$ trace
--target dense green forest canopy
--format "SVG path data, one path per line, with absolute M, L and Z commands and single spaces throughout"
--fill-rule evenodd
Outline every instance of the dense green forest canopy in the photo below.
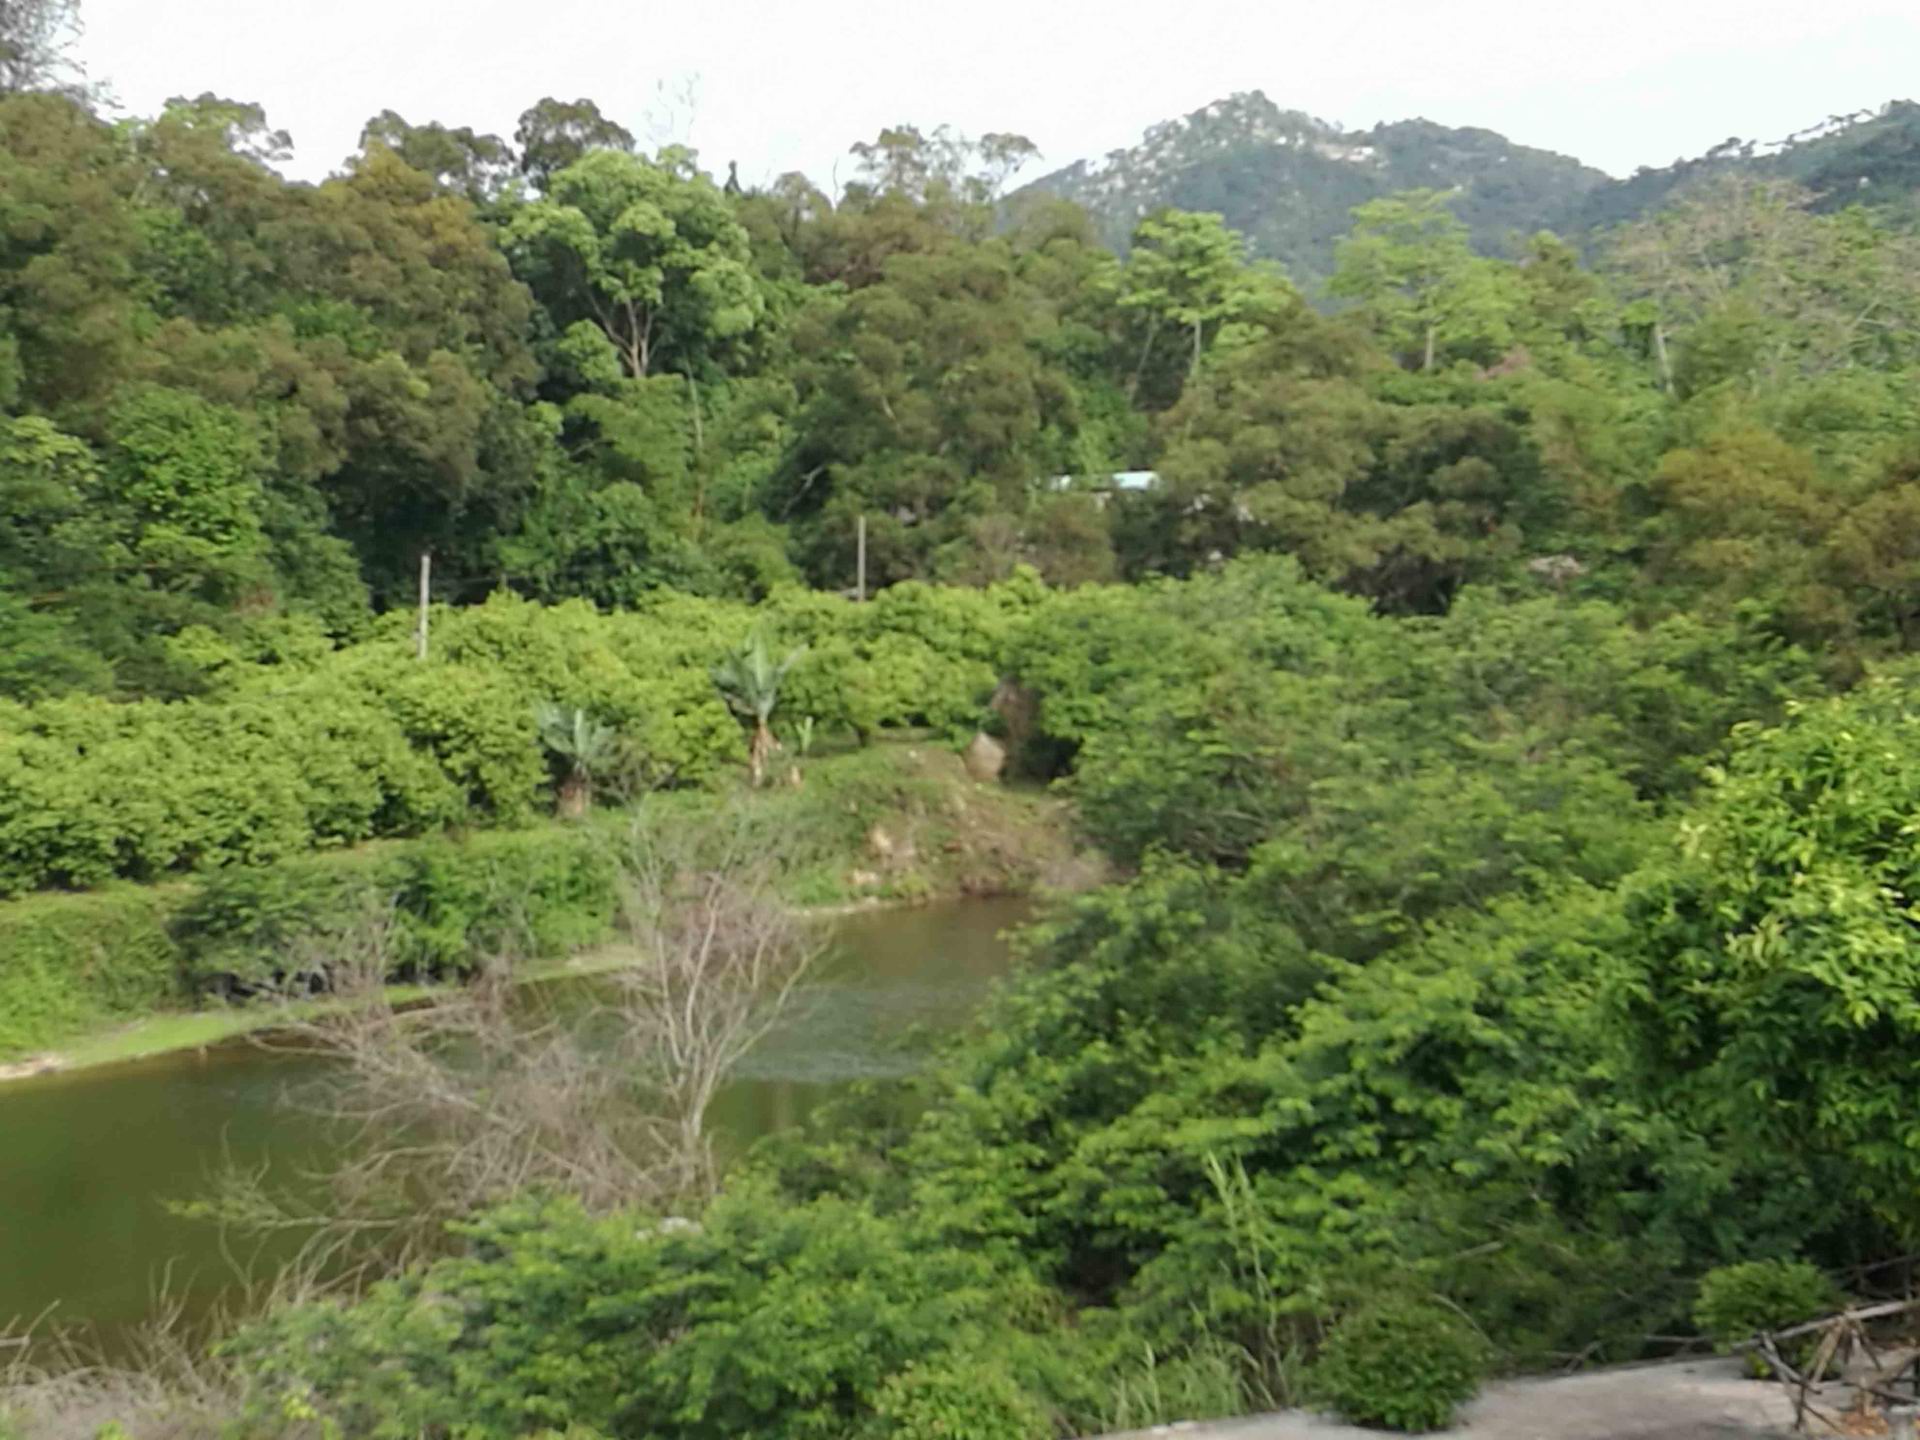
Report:
M 420 553 L 432 553 L 435 597 L 464 603 L 496 590 L 621 605 L 657 588 L 753 599 L 789 582 L 851 586 L 857 518 L 866 517 L 869 587 L 911 578 L 985 584 L 1029 564 L 1051 583 L 1191 573 L 1250 550 L 1293 553 L 1311 577 L 1399 614 L 1441 613 L 1466 586 L 1608 597 L 1647 616 L 1708 608 L 1821 650 L 1836 674 L 1909 637 L 1916 605 L 1910 535 L 1916 242 L 1879 210 L 1828 211 L 1787 180 L 1724 180 L 1613 236 L 1596 267 L 1544 232 L 1513 262 L 1476 254 L 1453 195 L 1415 190 L 1356 208 L 1321 310 L 1213 215 L 1164 212 L 1141 221 L 1123 262 L 1069 203 L 995 205 L 1028 142 L 899 127 L 854 148 L 856 175 L 837 199 L 792 175 L 759 193 L 717 184 L 684 149 L 646 155 L 590 102 L 540 101 L 507 139 L 381 113 L 332 179 L 293 185 L 271 168 L 290 144 L 258 107 L 205 96 L 112 124 L 46 76 L 0 100 L 0 487 L 0 604 L 9 632 L 0 693 L 181 696 L 204 691 L 209 645 L 263 656 L 312 636 L 345 641 L 413 593 Z M 1151 488 L 1110 495 L 1105 476 L 1156 471 Z
M 439 1259 L 342 1302 L 275 1310 L 226 1346 L 258 1388 L 243 1435 L 1032 1438 L 1350 1394 L 1382 1335 L 1435 1377 L 1633 1357 L 1685 1325 L 1703 1275 L 1795 1259 L 1855 1278 L 1920 1238 L 1913 1117 L 1920 744 L 1920 243 L 1889 206 L 1837 208 L 1787 175 L 1715 174 L 1586 251 L 1541 230 L 1510 260 L 1480 252 L 1453 193 L 1363 196 L 1339 236 L 1322 306 L 1211 211 L 1148 214 L 1121 258 L 1072 203 L 1002 204 L 1025 140 L 898 127 L 860 145 L 843 194 L 794 176 L 745 192 L 681 148 L 646 154 L 590 101 L 541 100 L 507 139 L 381 113 L 335 176 L 303 186 L 272 168 L 290 142 L 257 106 L 205 96 L 111 123 L 50 63 L 0 75 L 0 893 L 15 897 L 200 871 L 245 878 L 310 849 L 525 821 L 570 781 L 539 737 L 567 718 L 577 763 L 620 736 L 643 786 L 708 787 L 798 719 L 843 742 L 999 728 L 1020 775 L 1056 784 L 1122 878 L 1052 910 L 984 1025 L 918 1082 L 918 1119 L 863 1114 L 763 1147 L 695 1220 L 671 1226 L 539 1194 L 462 1224 Z M 422 553 L 431 556 L 433 650 L 422 664 L 407 633 Z M 1374 1415 L 1442 1419 L 1458 1396 L 1444 1386 Z M 785 714 L 740 694 L 774 666 Z M 868 603 L 849 600 L 862 532 Z

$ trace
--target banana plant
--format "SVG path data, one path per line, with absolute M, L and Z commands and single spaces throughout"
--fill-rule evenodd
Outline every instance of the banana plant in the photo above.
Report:
M 594 720 L 584 709 L 546 702 L 536 707 L 536 719 L 540 741 L 559 768 L 556 811 L 564 818 L 581 818 L 591 809 L 595 779 L 606 774 L 618 764 L 622 751 L 620 736 L 614 728 Z
M 779 703 L 781 688 L 792 669 L 806 654 L 806 646 L 797 647 L 777 662 L 772 659 L 762 639 L 755 637 L 710 669 L 714 685 L 733 713 L 752 728 L 749 749 L 749 766 L 752 783 L 756 788 L 764 783 L 767 763 L 774 751 L 780 748 L 770 723 Z

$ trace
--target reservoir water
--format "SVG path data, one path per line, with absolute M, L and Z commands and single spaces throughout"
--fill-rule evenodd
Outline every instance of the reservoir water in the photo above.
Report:
M 210 1224 L 176 1215 L 167 1204 L 203 1194 L 223 1165 L 266 1166 L 275 1178 L 296 1178 L 325 1151 L 325 1126 L 296 1096 L 327 1062 L 244 1041 L 95 1070 L 35 1077 L 0 1085 L 0 1328 L 43 1318 L 44 1325 L 85 1327 L 105 1346 L 155 1312 L 161 1297 L 192 1315 L 235 1296 L 252 1258 Z M 712 1117 L 729 1149 L 802 1120 L 822 1099 L 861 1079 L 884 1083 L 911 1073 L 934 1036 L 963 1027 L 1009 962 L 1004 933 L 1029 913 L 1023 901 L 968 901 L 856 914 L 834 921 L 834 946 L 783 1023 L 751 1054 Z

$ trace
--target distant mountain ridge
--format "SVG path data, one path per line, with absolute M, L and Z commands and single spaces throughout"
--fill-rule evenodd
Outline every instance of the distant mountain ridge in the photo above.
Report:
M 1561 214 L 1554 228 L 1574 239 L 1651 212 L 1690 185 L 1730 173 L 1791 180 L 1813 191 L 1824 209 L 1860 202 L 1911 217 L 1920 194 L 1920 103 L 1895 99 L 1875 109 L 1832 117 L 1772 143 L 1730 138 L 1699 157 L 1656 168 L 1643 168 L 1630 177 L 1594 189 Z
M 1057 170 L 1029 184 L 1012 198 L 1050 193 L 1079 203 L 1089 210 L 1105 242 L 1122 251 L 1139 219 L 1164 207 L 1218 212 L 1247 237 L 1256 254 L 1281 262 L 1295 279 L 1312 288 L 1332 271 L 1336 241 L 1349 230 L 1352 207 L 1379 196 L 1416 188 L 1456 189 L 1455 209 L 1483 253 L 1506 253 L 1514 237 L 1549 228 L 1575 241 L 1659 207 L 1678 189 L 1730 170 L 1790 177 L 1841 203 L 1855 199 L 1909 207 L 1920 190 L 1920 107 L 1906 101 L 1831 119 L 1770 146 L 1732 139 L 1699 158 L 1618 180 L 1569 156 L 1516 143 L 1493 131 L 1413 119 L 1350 131 L 1300 111 L 1283 109 L 1258 90 L 1234 95 L 1150 128 L 1139 144 Z

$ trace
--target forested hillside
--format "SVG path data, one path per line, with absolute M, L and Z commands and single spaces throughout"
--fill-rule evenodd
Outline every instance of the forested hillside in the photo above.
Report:
M 1258 91 L 1235 95 L 1151 129 L 1141 143 L 1094 161 L 1081 161 L 1032 181 L 1013 198 L 1015 207 L 1043 194 L 1068 199 L 1087 208 L 1103 241 L 1123 252 L 1138 221 L 1164 207 L 1218 212 L 1247 237 L 1253 254 L 1276 262 L 1311 294 L 1321 295 L 1354 205 L 1415 187 L 1447 190 L 1477 252 L 1513 258 L 1529 236 L 1544 228 L 1591 250 L 1617 225 L 1642 219 L 1687 189 L 1708 180 L 1789 181 L 1805 187 L 1824 210 L 1866 203 L 1910 220 L 1920 188 L 1920 108 L 1907 100 L 1828 120 L 1772 142 L 1730 138 L 1703 155 L 1616 179 L 1565 156 L 1528 147 L 1485 129 L 1448 127 L 1422 118 L 1351 131 L 1296 111 L 1284 111 Z
M 1217 212 L 1246 237 L 1254 255 L 1277 262 L 1295 282 L 1316 292 L 1334 268 L 1336 244 L 1349 230 L 1354 206 L 1391 194 L 1421 188 L 1456 191 L 1455 209 L 1480 253 L 1505 254 L 1513 237 L 1530 235 L 1610 191 L 1608 176 L 1572 158 L 1520 145 L 1486 129 L 1448 127 L 1420 118 L 1351 131 L 1301 112 L 1282 110 L 1259 91 L 1232 96 L 1151 129 L 1139 144 L 1095 161 L 1081 161 L 1032 181 L 1012 198 L 1016 208 L 1031 197 L 1050 194 L 1086 207 L 1103 242 L 1124 252 L 1140 220 L 1163 208 Z
M 1831 212 L 1788 182 L 1721 182 L 1616 237 L 1595 269 L 1545 235 L 1509 262 L 1478 257 L 1450 200 L 1428 190 L 1362 204 L 1328 283 L 1343 309 L 1320 315 L 1215 215 L 1169 212 L 1142 220 L 1125 261 L 1103 249 L 1081 210 L 1030 206 L 1010 231 L 994 225 L 992 198 L 1025 142 L 898 130 L 856 150 L 861 176 L 837 205 L 796 176 L 761 194 L 729 194 L 682 151 L 647 157 L 590 105 L 541 102 L 509 142 L 381 115 L 335 179 L 290 185 L 268 163 L 284 143 L 257 109 L 202 97 L 151 119 L 107 124 L 66 96 L 19 93 L 0 102 L 0 359 L 4 693 L 182 696 L 205 692 L 223 664 L 357 638 L 378 611 L 413 600 L 422 553 L 431 554 L 434 598 L 460 604 L 496 590 L 621 605 L 658 588 L 754 599 L 785 583 L 852 586 L 857 518 L 866 516 L 870 586 L 912 578 L 980 584 L 1029 564 L 1052 583 L 1187 573 L 1249 549 L 1291 552 L 1313 577 L 1399 614 L 1442 611 L 1461 586 L 1560 587 L 1646 606 L 1717 606 L 1827 651 L 1833 667 L 1905 634 L 1914 602 L 1890 516 L 1907 503 L 1914 242 L 1871 210 Z M 1107 497 L 1099 476 L 1156 469 L 1156 489 Z
M 0 939 L 0 1045 L 192 993 L 359 992 L 335 1054 L 399 1078 L 354 1143 L 456 1130 L 469 1143 L 355 1152 L 327 1218 L 376 1257 L 256 1314 L 126 1391 L 0 1367 L 0 1436 L 1037 1440 L 1309 1402 L 1407 1430 L 1442 1425 L 1483 1376 L 1643 1358 L 1692 1337 L 1724 1345 L 1902 1285 L 1920 1230 L 1913 1096 L 1920 1027 L 1920 242 L 1895 213 L 1910 108 L 1759 161 L 1681 175 L 1604 235 L 1548 233 L 1531 197 L 1574 208 L 1620 192 L 1569 160 L 1418 124 L 1353 136 L 1251 106 L 1299 185 L 1366 163 L 1374 180 L 1268 231 L 1235 133 L 1205 141 L 1224 166 L 1189 210 L 1119 187 L 1128 232 L 1064 199 L 1001 203 L 1029 141 L 899 126 L 857 146 L 840 196 L 795 175 L 746 191 L 683 148 L 649 153 L 589 100 L 539 100 L 506 138 L 383 111 L 328 180 L 292 184 L 273 167 L 289 143 L 258 106 L 205 96 L 118 121 L 11 36 L 0 111 Z M 980 1024 L 882 1102 L 863 1093 L 722 1166 L 668 1049 L 567 1050 L 558 1021 L 422 1049 L 378 995 L 387 978 L 510 973 L 515 923 L 550 953 L 625 916 L 638 971 L 667 953 L 764 955 L 793 918 L 747 884 L 739 854 L 592 851 L 592 791 L 758 817 L 757 847 L 795 813 L 877 849 L 851 799 L 786 811 L 816 744 L 856 763 L 890 737 L 957 748 L 987 730 L 1011 780 L 1066 802 L 1114 878 L 1046 909 Z M 276 1234 L 304 1225 L 240 1187 L 206 1208 Z M 591 1112 L 525 1082 L 557 1055 Z M 719 990 L 657 986 L 688 1017 Z M 1279 236 L 1325 269 L 1258 258 Z M 658 1000 L 636 980 L 615 1019 Z

